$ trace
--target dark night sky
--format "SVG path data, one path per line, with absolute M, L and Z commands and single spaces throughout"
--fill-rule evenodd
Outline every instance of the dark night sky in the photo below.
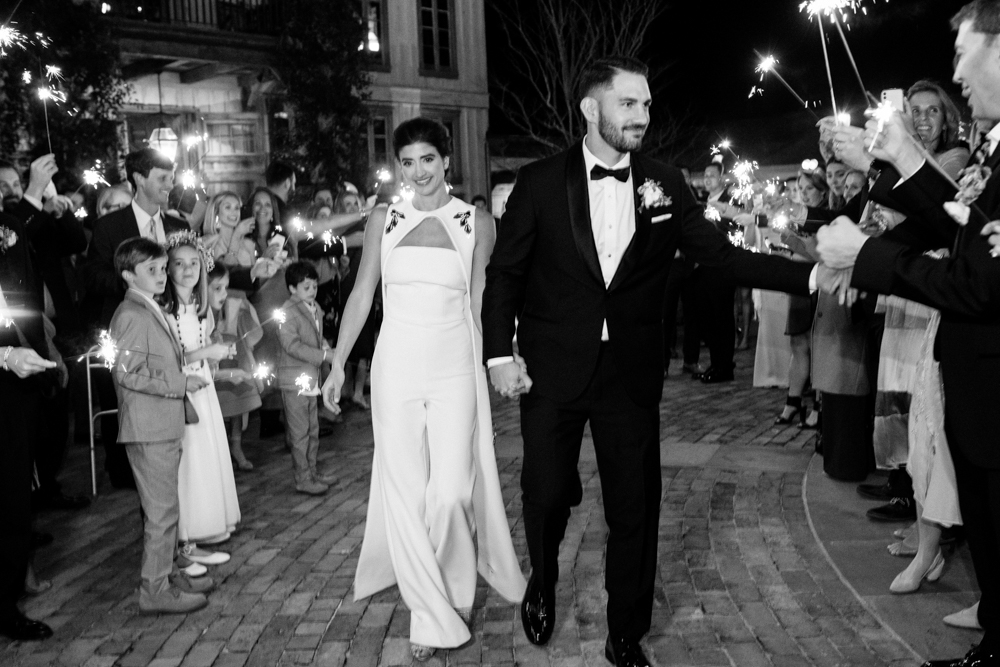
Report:
M 664 16 L 652 26 L 646 40 L 651 46 L 646 59 L 654 69 L 672 63 L 664 72 L 665 88 L 653 97 L 655 105 L 667 105 L 676 113 L 687 111 L 692 122 L 706 126 L 711 136 L 726 136 L 753 154 L 775 152 L 775 144 L 790 142 L 789 134 L 806 134 L 813 121 L 776 79 L 767 76 L 762 85 L 753 70 L 758 61 L 753 49 L 778 57 L 778 70 L 803 98 L 821 102 L 817 112 L 827 116 L 831 105 L 817 24 L 798 9 L 799 0 L 778 0 L 734 2 L 730 0 L 679 0 L 672 3 Z M 957 95 L 961 92 L 950 83 L 954 36 L 948 20 L 968 0 L 863 0 L 868 13 L 851 16 L 846 34 L 866 86 L 877 97 L 883 88 L 905 88 L 920 78 L 936 79 Z M 838 105 L 853 111 L 854 124 L 860 124 L 864 101 L 839 37 L 827 22 L 827 38 Z M 497 28 L 487 24 L 490 68 L 502 67 L 503 51 Z M 491 132 L 499 134 L 511 131 L 496 111 L 491 114 Z M 764 95 L 747 99 L 751 86 L 763 85 Z

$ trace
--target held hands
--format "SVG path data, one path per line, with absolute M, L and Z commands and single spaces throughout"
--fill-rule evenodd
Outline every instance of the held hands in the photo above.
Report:
M 194 375 L 188 375 L 186 378 L 186 393 L 194 393 L 208 386 L 209 382 L 200 376 Z
M 850 286 L 853 270 L 851 269 L 836 270 L 819 263 L 817 271 L 817 287 L 825 293 L 838 296 L 838 304 L 850 307 L 858 300 L 858 290 Z
M 817 233 L 817 250 L 823 263 L 832 269 L 844 269 L 853 267 L 860 249 L 868 238 L 847 216 L 840 216 L 829 225 L 820 228 Z
M 57 366 L 56 362 L 46 360 L 39 355 L 31 347 L 13 347 L 7 358 L 7 366 L 18 378 L 23 379 Z
M 529 392 L 533 383 L 527 373 L 526 363 L 523 358 L 515 353 L 514 361 L 498 365 L 489 369 L 491 381 L 496 391 L 501 395 L 507 398 L 514 399 L 521 395 Z
M 341 410 L 338 404 L 341 396 L 341 391 L 345 381 L 345 373 L 343 364 L 334 362 L 327 378 L 322 387 L 322 393 L 324 405 L 330 410 L 336 414 L 340 414 Z
M 874 157 L 867 150 L 868 145 L 865 140 L 865 130 L 851 126 L 839 125 L 834 128 L 832 135 L 834 153 L 836 157 L 852 168 L 863 172 L 867 172 Z

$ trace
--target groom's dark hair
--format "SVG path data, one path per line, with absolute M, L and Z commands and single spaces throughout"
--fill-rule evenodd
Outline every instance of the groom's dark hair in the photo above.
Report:
M 622 72 L 638 74 L 644 77 L 648 75 L 648 66 L 634 58 L 626 56 L 611 56 L 594 60 L 587 64 L 580 77 L 578 94 L 580 99 L 587 97 L 596 89 L 606 89 L 610 87 L 615 76 Z

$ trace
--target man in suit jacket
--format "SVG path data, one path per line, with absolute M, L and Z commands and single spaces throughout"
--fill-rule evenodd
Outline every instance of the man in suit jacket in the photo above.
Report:
M 154 149 L 146 148 L 127 155 L 125 161 L 126 174 L 135 194 L 131 204 L 98 219 L 95 224 L 93 236 L 82 271 L 88 301 L 96 310 L 96 325 L 106 330 L 116 309 L 124 298 L 125 290 L 120 273 L 116 272 L 113 259 L 115 251 L 122 241 L 142 235 L 163 245 L 168 234 L 189 229 L 187 223 L 166 214 L 168 196 L 173 184 L 173 162 Z M 102 441 L 105 447 L 105 468 L 114 487 L 135 487 L 123 446 L 117 445 L 118 423 L 114 416 L 102 418 Z M 93 373 L 102 409 L 113 409 L 116 401 L 110 373 L 98 370 Z
M 678 248 L 693 260 L 724 270 L 738 282 L 807 295 L 813 266 L 737 249 L 705 217 L 680 171 L 636 153 L 648 123 L 650 96 L 644 64 L 626 57 L 597 60 L 587 67 L 581 86 L 581 107 L 589 127 L 584 143 L 520 169 L 488 268 L 483 303 L 484 353 L 494 387 L 504 396 L 520 396 L 524 456 L 522 478 L 525 528 L 533 573 L 521 608 L 523 626 L 531 642 L 545 644 L 554 628 L 558 550 L 572 506 L 581 503 L 582 490 L 576 467 L 585 423 L 590 422 L 601 478 L 609 534 L 606 570 L 609 632 L 605 655 L 618 666 L 637 667 L 648 664 L 637 642 L 650 628 L 656 565 L 658 512 L 660 503 L 659 411 L 663 380 L 662 303 L 668 271 Z M 515 316 L 520 319 L 517 332 L 521 358 L 514 357 Z
M 4 444 L 0 449 L 0 530 L 5 544 L 0 551 L 0 634 L 16 640 L 38 640 L 51 636 L 52 630 L 46 625 L 25 617 L 16 605 L 23 592 L 29 557 L 31 529 L 32 446 L 37 426 L 43 417 L 39 408 L 46 378 L 42 375 L 47 368 L 55 368 L 55 363 L 47 360 L 48 353 L 43 329 L 41 289 L 34 277 L 24 225 L 16 218 L 0 212 L 0 354 L 0 429 Z
M 908 215 L 907 220 L 879 238 L 865 238 L 850 220 L 841 217 L 818 232 L 818 250 L 825 262 L 836 268 L 854 267 L 851 283 L 856 288 L 903 297 L 937 308 L 942 314 L 934 351 L 941 365 L 945 399 L 945 428 L 953 460 L 961 510 L 981 594 L 978 619 L 985 633 L 981 643 L 960 660 L 928 662 L 932 665 L 1000 665 L 1000 573 L 995 565 L 1000 559 L 1000 449 L 993 420 L 995 397 L 1000 391 L 1000 261 L 991 257 L 989 240 L 981 233 L 990 221 L 1000 218 L 1000 151 L 994 150 L 1000 138 L 1000 125 L 986 136 L 990 143 L 974 154 L 972 163 L 983 160 L 992 173 L 970 209 L 967 223 L 959 226 L 943 207 L 955 197 L 956 189 L 927 162 L 908 137 L 900 119 L 895 118 L 877 132 L 877 124 L 869 124 L 866 141 L 875 157 L 889 161 L 894 169 L 885 169 L 872 190 L 873 199 L 881 192 L 892 192 L 895 207 Z M 1000 3 L 978 1 L 965 6 L 951 21 L 957 31 L 954 81 L 962 86 L 976 120 L 1000 122 L 1000 41 L 992 30 L 1000 24 Z M 933 260 L 922 252 L 944 246 L 953 249 L 948 260 Z

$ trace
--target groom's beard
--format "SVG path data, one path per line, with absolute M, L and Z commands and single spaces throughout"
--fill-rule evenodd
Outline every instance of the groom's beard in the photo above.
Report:
M 620 128 L 612 124 L 603 114 L 599 114 L 599 121 L 598 125 L 599 133 L 602 139 L 610 146 L 621 153 L 640 150 L 642 142 L 642 137 L 647 126 L 634 124 L 625 126 Z M 630 138 L 624 134 L 628 130 L 637 130 L 642 134 L 637 138 Z

